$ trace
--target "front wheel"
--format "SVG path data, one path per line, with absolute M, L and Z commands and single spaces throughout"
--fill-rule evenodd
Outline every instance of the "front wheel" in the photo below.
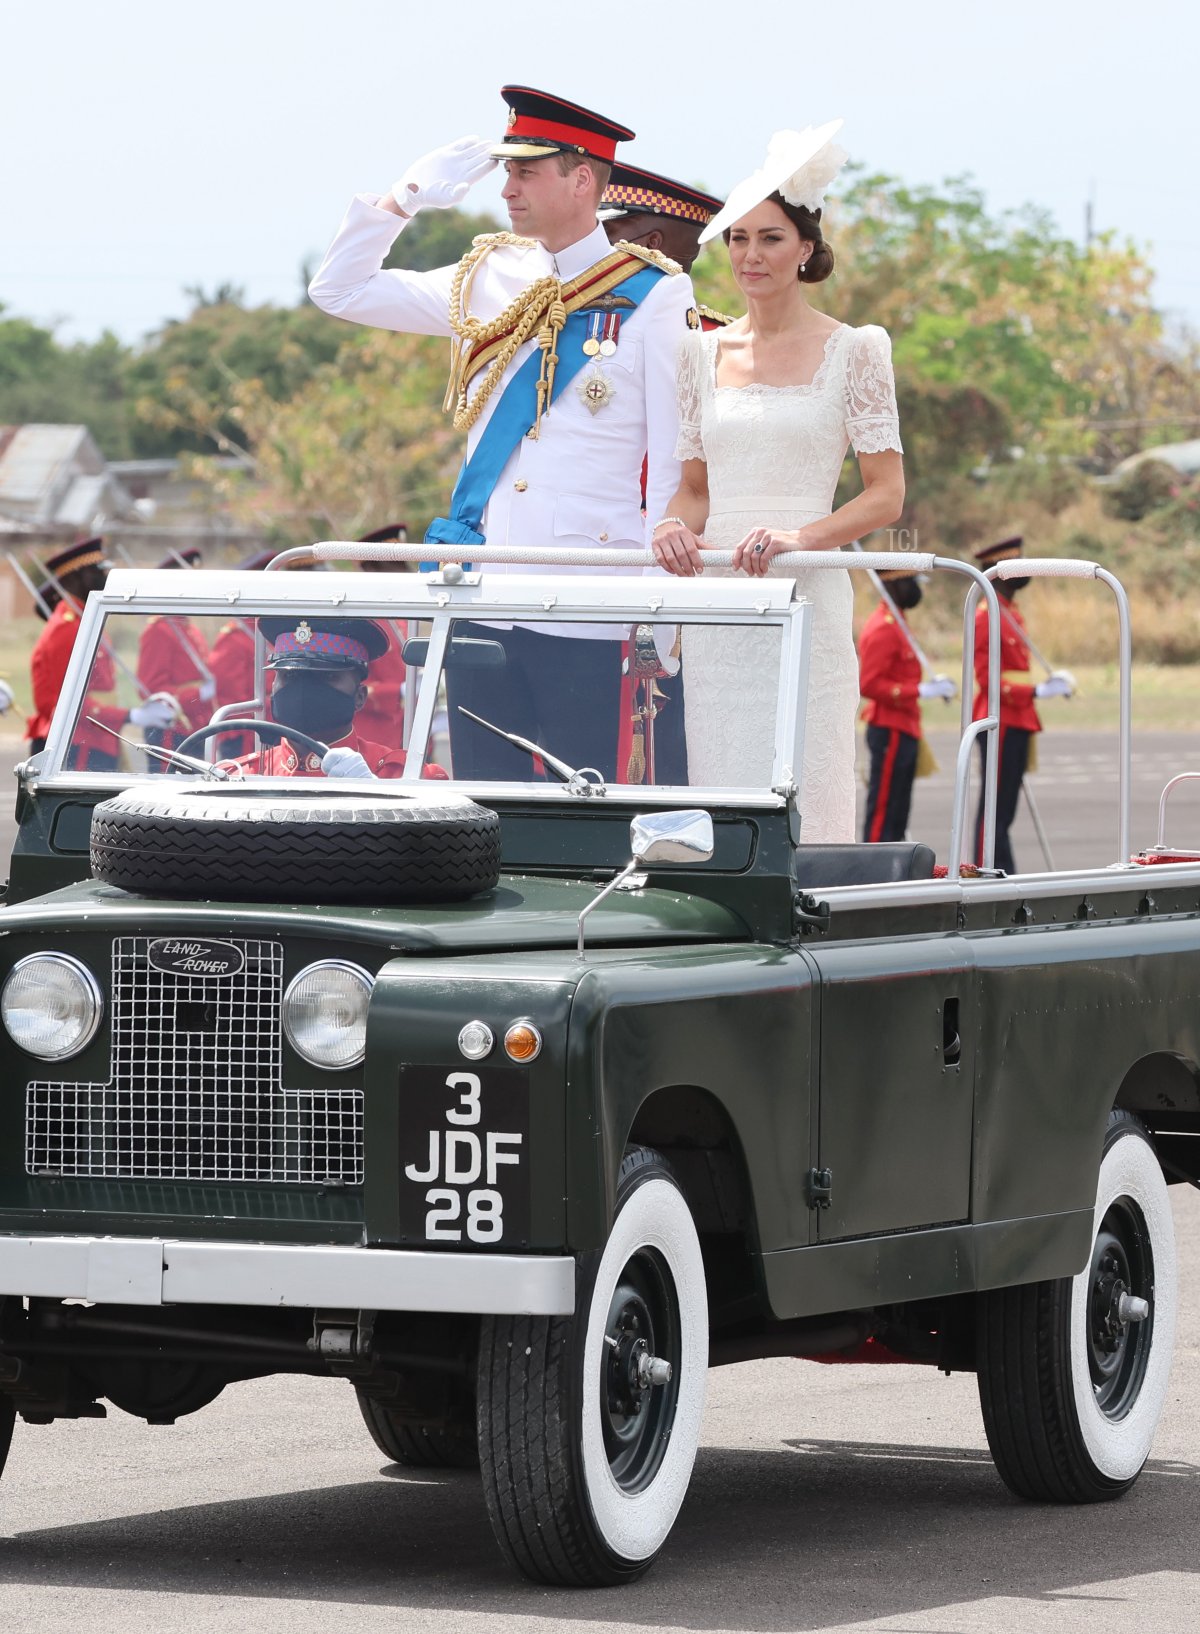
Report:
M 493 1528 L 504 1552 L 518 1569 L 535 1580 L 569 1587 L 627 1583 L 648 1570 L 671 1530 L 686 1493 L 699 1441 L 708 1363 L 708 1314 L 704 1269 L 698 1238 L 686 1201 L 661 1156 L 645 1148 L 630 1148 L 619 1170 L 615 1217 L 608 1243 L 581 1281 L 574 1318 L 485 1318 L 482 1324 L 478 1381 L 479 1443 L 485 1493 Z
M 1141 1124 L 1127 1112 L 1113 1112 L 1107 1130 L 1098 1182 L 1091 1256 L 1078 1276 L 984 1293 L 979 1298 L 979 1388 L 988 1442 L 1000 1475 L 1017 1496 L 1040 1501 L 1083 1503 L 1115 1498 L 1131 1487 L 1146 1461 L 1165 1400 L 1174 1342 L 1177 1307 L 1176 1251 L 1169 1195 L 1154 1150 Z

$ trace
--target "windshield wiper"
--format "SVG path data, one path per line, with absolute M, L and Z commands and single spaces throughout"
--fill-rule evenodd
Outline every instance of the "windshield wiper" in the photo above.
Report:
M 536 757 L 566 785 L 571 792 L 585 796 L 593 795 L 602 796 L 607 792 L 603 777 L 596 768 L 588 767 L 577 770 L 539 745 L 520 735 L 506 731 L 461 705 L 457 705 L 458 712 L 472 720 L 490 732 L 524 751 L 532 757 Z
M 231 774 L 213 763 L 158 746 L 132 739 L 93 717 L 84 717 L 88 722 L 116 738 L 123 744 L 137 751 L 158 757 L 168 763 L 199 772 L 208 779 L 221 781 L 228 780 Z

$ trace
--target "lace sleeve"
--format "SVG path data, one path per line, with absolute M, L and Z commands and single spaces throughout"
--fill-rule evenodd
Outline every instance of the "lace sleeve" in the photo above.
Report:
M 680 460 L 705 458 L 701 429 L 703 372 L 708 365 L 703 333 L 697 332 L 688 335 L 679 350 L 676 375 L 679 418 L 679 430 L 675 448 L 675 457 Z
M 869 454 L 892 450 L 902 452 L 889 336 L 880 326 L 868 325 L 854 331 L 848 346 L 845 379 L 846 405 L 846 430 L 855 454 Z

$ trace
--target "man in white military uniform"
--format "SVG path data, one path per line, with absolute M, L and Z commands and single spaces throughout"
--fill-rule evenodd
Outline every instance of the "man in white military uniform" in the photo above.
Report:
M 309 290 L 314 303 L 330 314 L 396 331 L 455 337 L 450 388 L 456 425 L 467 430 L 467 458 L 447 517 L 435 521 L 428 537 L 462 545 L 469 561 L 471 544 L 642 547 L 678 484 L 675 364 L 680 343 L 694 318 L 691 282 L 652 250 L 613 248 L 595 214 L 618 142 L 634 133 L 582 108 L 524 87 L 504 87 L 509 131 L 498 145 L 467 137 L 413 164 L 388 195 L 357 195 Z M 450 674 L 455 775 L 528 778 L 529 759 L 456 714 L 459 702 L 570 761 L 616 775 L 621 643 L 599 626 L 580 626 L 574 640 L 558 625 L 554 636 L 531 629 L 475 631 L 503 642 L 509 659 L 503 669 Z M 503 193 L 514 232 L 479 241 L 459 265 L 424 273 L 381 268 L 393 241 L 418 209 L 454 206 L 501 159 L 507 172 Z M 646 462 L 646 511 L 642 510 L 642 461 Z M 493 571 L 538 571 L 514 565 Z

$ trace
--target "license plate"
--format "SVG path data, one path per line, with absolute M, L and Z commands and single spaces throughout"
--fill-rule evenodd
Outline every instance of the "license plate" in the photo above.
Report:
M 529 1075 L 527 1067 L 492 1067 L 467 1070 L 404 1065 L 400 1069 L 400 1239 L 456 1247 L 523 1246 L 528 1244 L 530 1215 L 528 1159 L 529 1129 Z

